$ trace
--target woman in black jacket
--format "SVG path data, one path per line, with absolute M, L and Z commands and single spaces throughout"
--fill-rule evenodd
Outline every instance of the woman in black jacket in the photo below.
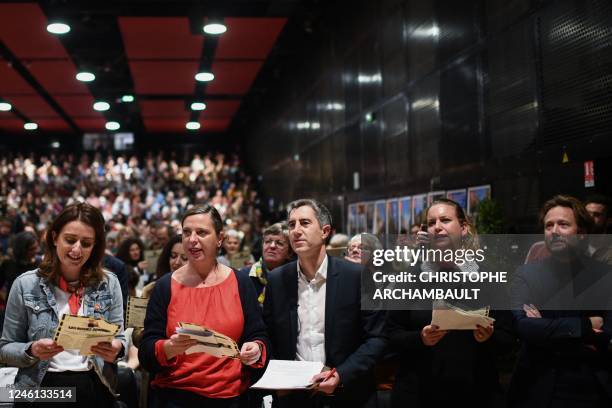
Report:
M 512 345 L 513 339 L 509 327 L 509 313 L 490 313 L 497 321 L 492 325 L 471 330 L 442 330 L 432 324 L 432 310 L 403 310 L 389 312 L 387 319 L 387 331 L 391 348 L 400 354 L 400 365 L 392 394 L 392 407 L 433 407 L 452 406 L 488 407 L 493 405 L 495 400 L 500 398 L 500 390 L 496 365 L 496 356 L 500 347 Z M 427 232 L 420 232 L 418 239 L 420 243 L 433 249 L 452 250 L 473 248 L 477 245 L 474 231 L 462 208 L 453 200 L 437 199 L 427 209 Z M 467 262 L 457 265 L 449 262 L 426 262 L 415 265 L 413 272 L 418 274 L 424 271 L 453 271 L 476 272 L 483 269 L 474 262 Z

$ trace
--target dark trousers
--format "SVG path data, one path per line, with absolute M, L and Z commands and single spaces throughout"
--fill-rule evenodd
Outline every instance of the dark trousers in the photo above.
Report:
M 151 388 L 150 393 L 148 398 L 149 402 L 149 407 L 160 408 L 240 408 L 240 397 L 221 399 L 211 399 L 192 392 L 177 389 L 165 388 Z
M 33 407 L 57 408 L 61 406 L 68 406 L 71 408 L 106 408 L 113 407 L 115 400 L 106 386 L 100 380 L 94 370 L 92 370 L 83 372 L 47 372 L 42 380 L 41 387 L 76 387 L 76 402 L 68 402 L 64 403 L 58 402 L 39 402 L 35 403 L 23 402 L 16 402 L 14 408 L 29 407 Z
M 354 401 L 349 394 L 340 392 L 339 395 L 329 396 L 319 393 L 312 395 L 310 391 L 293 391 L 280 397 L 276 397 L 273 404 L 273 408 L 377 408 L 377 396 L 374 392 L 367 401 Z

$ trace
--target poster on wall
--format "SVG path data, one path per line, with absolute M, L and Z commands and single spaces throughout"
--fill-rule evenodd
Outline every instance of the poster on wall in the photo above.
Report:
M 473 215 L 477 213 L 479 205 L 483 200 L 491 198 L 491 185 L 482 185 L 468 188 L 468 205 L 467 210 L 469 215 Z
M 431 192 L 427 194 L 427 206 L 428 206 L 435 200 L 439 198 L 444 198 L 446 195 L 445 191 L 434 191 L 436 192 Z
M 365 203 L 366 215 L 366 228 L 362 231 L 371 233 L 374 231 L 375 225 L 375 220 L 374 213 L 375 203 L 373 202 L 367 202 Z
M 410 232 L 410 228 L 412 224 L 412 199 L 411 195 L 406 197 L 403 197 L 398 200 L 399 223 L 400 227 L 400 233 L 405 234 Z
M 387 214 L 386 223 L 386 234 L 395 235 L 399 233 L 399 211 L 398 207 L 399 199 L 391 199 L 386 201 L 386 216 Z
M 412 196 L 412 218 L 414 221 L 413 223 L 421 224 L 425 221 L 425 217 L 424 213 L 427 206 L 427 194 L 421 194 Z
M 372 233 L 376 235 L 385 234 L 386 226 L 386 200 L 380 200 L 375 202 L 374 219 L 374 227 Z
M 347 214 L 347 226 L 346 230 L 348 235 L 351 236 L 355 234 L 357 229 L 356 225 L 357 223 L 357 204 L 350 204 L 348 205 Z
M 359 233 L 368 231 L 367 227 L 368 223 L 367 218 L 367 203 L 362 202 L 356 204 L 356 218 L 355 229 L 352 233 L 353 235 Z
M 447 198 L 456 202 L 465 210 L 463 211 L 467 211 L 467 190 L 465 189 L 455 189 L 457 190 L 452 190 L 447 192 L 447 194 L 446 198 Z

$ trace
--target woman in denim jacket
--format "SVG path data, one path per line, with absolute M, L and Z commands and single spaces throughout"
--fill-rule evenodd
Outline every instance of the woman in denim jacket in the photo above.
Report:
M 104 229 L 104 220 L 99 210 L 86 203 L 76 203 L 66 207 L 58 216 L 47 231 L 46 244 L 48 249 L 39 268 L 25 273 L 16 279 L 9 295 L 0 345 L 0 363 L 19 368 L 15 383 L 15 387 L 76 387 L 76 404 L 70 403 L 74 407 L 111 407 L 115 399 L 113 390 L 116 380 L 116 359 L 122 356 L 125 348 L 125 339 L 123 335 L 123 310 L 120 286 L 116 276 L 102 270 L 101 263 L 105 248 Z M 67 313 L 104 319 L 121 327 L 111 343 L 99 343 L 91 348 L 93 355 L 85 356 L 79 354 L 78 350 L 65 350 L 51 339 L 62 316 Z

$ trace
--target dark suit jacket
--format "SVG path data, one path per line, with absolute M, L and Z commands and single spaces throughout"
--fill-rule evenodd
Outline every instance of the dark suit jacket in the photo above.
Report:
M 328 257 L 328 265 L 326 287 L 325 322 L 325 341 L 326 365 L 337 369 L 344 390 L 338 390 L 338 398 L 353 401 L 358 404 L 368 399 L 375 390 L 372 368 L 385 351 L 386 341 L 384 334 L 384 314 L 380 312 L 361 310 L 361 266 L 336 258 Z M 295 360 L 298 331 L 298 309 L 297 298 L 298 282 L 297 261 L 293 261 L 269 272 L 264 307 L 264 320 L 267 325 L 272 345 L 273 359 Z
M 610 309 L 611 277 L 609 266 L 585 257 L 577 260 L 571 264 L 562 264 L 552 258 L 524 265 L 516 271 L 511 290 L 513 310 L 513 325 L 522 343 L 519 359 L 513 378 L 510 395 L 512 407 L 539 407 L 548 406 L 553 398 L 566 402 L 566 406 L 570 407 L 578 401 L 590 401 L 596 397 L 612 404 L 612 366 L 608 347 L 612 336 L 612 313 Z M 600 316 L 604 318 L 603 332 L 595 335 L 588 316 Z M 523 304 L 533 304 L 540 312 L 542 318 L 528 318 L 522 308 Z M 585 303 L 589 300 L 593 309 L 585 310 Z M 572 304 L 580 305 L 582 308 L 570 309 Z M 596 295 L 600 290 L 601 296 Z
M 500 386 L 497 363 L 501 354 L 508 354 L 516 344 L 516 339 L 511 330 L 511 316 L 509 311 L 499 310 L 491 310 L 489 315 L 495 319 L 493 336 L 483 344 L 476 341 L 471 330 L 454 330 L 449 332 L 434 346 L 426 346 L 421 339 L 421 332 L 424 327 L 431 324 L 432 310 L 393 310 L 388 312 L 386 328 L 391 350 L 399 353 L 399 366 L 392 394 L 392 407 L 428 407 L 432 408 L 454 406 L 487 407 L 496 406 L 504 397 Z M 481 299 L 470 306 L 476 308 L 491 303 Z M 479 270 L 486 271 L 497 270 L 489 265 L 479 264 Z M 416 275 L 422 271 L 419 263 L 409 270 Z M 444 286 L 437 283 L 436 287 Z

